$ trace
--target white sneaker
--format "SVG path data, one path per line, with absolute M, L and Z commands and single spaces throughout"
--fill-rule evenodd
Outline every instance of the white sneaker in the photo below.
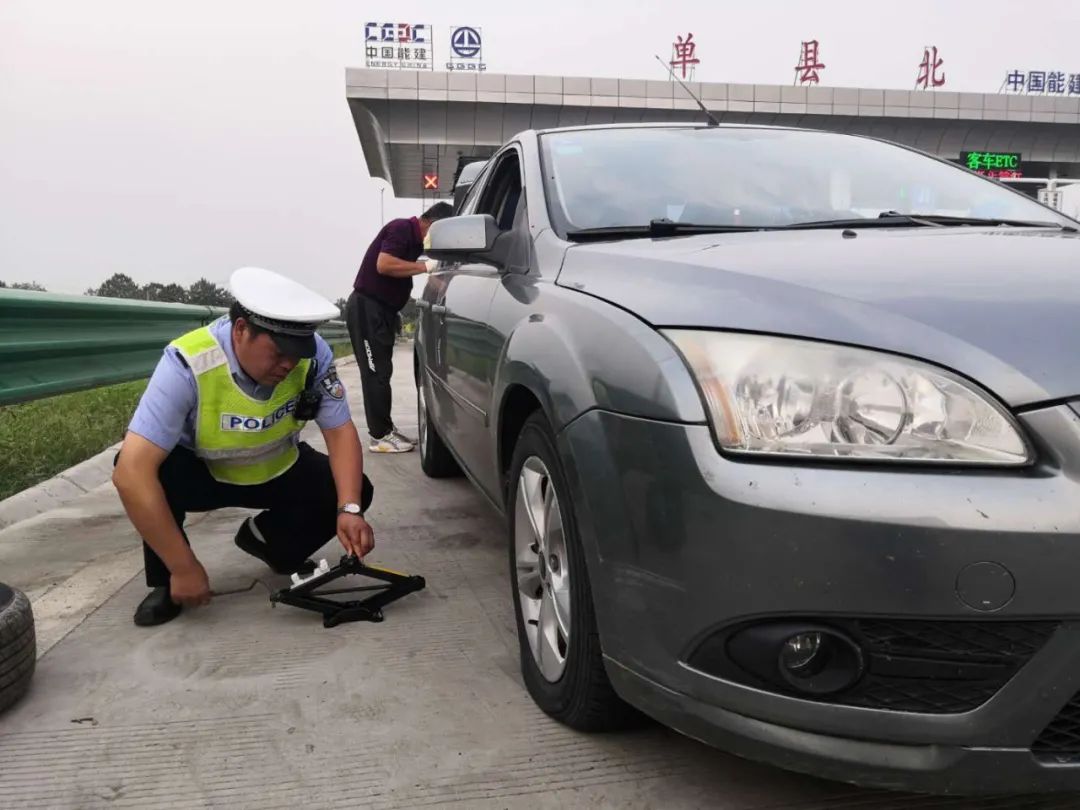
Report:
M 413 445 L 417 445 L 417 440 L 411 437 L 404 434 L 395 427 L 392 431 L 392 434 L 402 441 Z
M 415 445 L 402 437 L 392 432 L 379 439 L 373 439 L 368 447 L 370 451 L 376 453 L 404 453 L 412 451 Z

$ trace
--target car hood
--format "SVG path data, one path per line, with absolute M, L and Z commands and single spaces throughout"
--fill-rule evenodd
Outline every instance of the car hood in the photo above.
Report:
M 839 230 L 740 233 L 574 245 L 567 251 L 557 283 L 611 302 L 657 327 L 717 328 L 781 334 L 881 349 L 930 361 L 972 378 L 1014 407 L 1080 396 L 1080 234 L 1043 229 L 949 228 L 862 229 L 844 234 Z

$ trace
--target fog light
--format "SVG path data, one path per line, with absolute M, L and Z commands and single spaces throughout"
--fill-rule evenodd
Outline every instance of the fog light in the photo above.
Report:
M 788 639 L 785 643 L 780 654 L 780 663 L 781 667 L 802 678 L 820 671 L 824 664 L 826 656 L 822 653 L 822 634 L 817 632 L 799 634 Z
M 855 683 L 863 673 L 863 663 L 861 651 L 850 639 L 835 632 L 824 630 L 809 631 L 790 635 L 780 648 L 777 663 L 781 675 L 786 682 L 800 692 L 819 695 L 842 691 Z
M 855 641 L 840 628 L 815 619 L 790 620 L 764 620 L 717 632 L 701 641 L 686 661 L 690 667 L 713 676 L 752 686 L 809 698 L 837 694 L 855 685 L 865 672 L 863 653 Z

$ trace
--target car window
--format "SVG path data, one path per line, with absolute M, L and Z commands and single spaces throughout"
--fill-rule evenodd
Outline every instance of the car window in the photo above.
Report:
M 485 185 L 474 214 L 491 214 L 500 230 L 507 231 L 513 227 L 516 213 L 522 197 L 522 188 L 519 157 L 516 150 L 511 149 L 498 160 L 490 176 L 490 180 Z
M 459 207 L 457 213 L 462 214 L 468 214 L 472 213 L 480 192 L 485 185 L 486 172 L 481 172 L 466 191 Z
M 568 131 L 541 136 L 542 153 L 551 214 L 561 230 L 644 225 L 657 218 L 692 224 L 774 227 L 806 222 L 877 217 L 883 212 L 1024 220 L 1059 223 L 1068 221 L 1028 197 L 952 165 L 905 148 L 870 139 L 834 133 L 745 127 L 741 128 L 634 128 Z

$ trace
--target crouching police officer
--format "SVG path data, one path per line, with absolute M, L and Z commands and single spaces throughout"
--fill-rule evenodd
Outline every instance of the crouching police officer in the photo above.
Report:
M 374 547 L 373 531 L 363 517 L 374 489 L 363 472 L 362 448 L 328 344 L 314 332 L 319 323 L 338 316 L 338 309 L 325 298 L 280 275 L 256 268 L 242 268 L 231 275 L 230 286 L 236 300 L 227 317 L 175 339 L 166 349 L 135 412 L 118 455 L 113 478 L 127 514 L 144 541 L 146 583 L 152 590 L 135 611 L 135 625 L 150 626 L 172 621 L 184 606 L 206 605 L 212 595 L 206 571 L 189 546 L 183 527 L 186 514 L 234 506 L 262 510 L 242 523 L 234 539 L 237 546 L 281 574 L 310 567 L 309 556 L 336 535 L 347 552 L 362 557 Z M 328 456 L 297 440 L 305 421 L 313 419 L 322 431 Z

